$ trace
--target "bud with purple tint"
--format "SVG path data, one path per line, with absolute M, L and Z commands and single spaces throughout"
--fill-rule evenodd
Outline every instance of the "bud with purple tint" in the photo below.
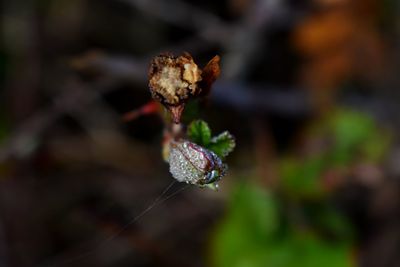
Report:
M 223 164 L 220 158 L 215 153 L 187 140 L 180 140 L 170 142 L 170 153 L 169 157 L 170 171 L 173 177 L 178 181 L 203 186 L 213 184 L 221 179 L 225 175 L 227 168 L 226 164 Z

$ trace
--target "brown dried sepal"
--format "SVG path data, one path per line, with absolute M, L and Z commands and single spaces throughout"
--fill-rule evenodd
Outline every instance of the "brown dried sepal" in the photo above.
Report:
M 178 57 L 175 56 L 169 53 L 164 53 L 154 58 L 151 63 L 149 71 L 149 87 L 153 98 L 163 104 L 170 112 L 175 123 L 179 123 L 182 112 L 187 101 L 192 97 L 203 96 L 209 92 L 211 85 L 219 75 L 219 57 L 217 56 L 212 59 L 207 65 L 204 70 L 204 77 L 201 70 L 196 64 L 190 54 L 186 53 Z
M 209 94 L 212 85 L 220 75 L 220 67 L 219 63 L 221 58 L 217 55 L 211 59 L 203 69 L 202 76 L 202 81 L 200 82 L 201 92 L 201 96 L 206 96 Z

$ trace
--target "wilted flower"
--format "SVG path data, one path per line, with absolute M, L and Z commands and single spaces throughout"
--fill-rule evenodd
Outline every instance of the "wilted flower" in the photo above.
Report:
M 190 96 L 198 95 L 200 91 L 198 84 L 201 79 L 201 71 L 194 62 L 192 57 L 186 53 L 181 56 L 176 57 L 171 54 L 162 54 L 154 58 L 149 69 L 149 85 L 152 96 L 167 107 L 172 113 L 174 121 L 178 122 L 185 104 Z
M 206 66 L 203 71 L 196 64 L 190 54 L 185 53 L 181 56 L 177 57 L 169 53 L 165 53 L 155 57 L 151 63 L 149 71 L 149 87 L 153 98 L 163 104 L 171 113 L 174 122 L 178 124 L 186 103 L 191 97 L 204 96 L 209 92 L 212 84 L 219 75 L 219 57 L 215 56 Z

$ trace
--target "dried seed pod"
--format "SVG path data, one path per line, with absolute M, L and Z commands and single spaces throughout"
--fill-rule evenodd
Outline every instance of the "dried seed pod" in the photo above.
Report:
M 171 54 L 162 54 L 155 57 L 151 63 L 149 71 L 149 86 L 153 98 L 160 102 L 170 110 L 175 123 L 179 123 L 181 114 L 185 104 L 191 96 L 195 96 L 199 94 L 201 90 L 198 84 L 201 80 L 201 71 L 188 53 L 184 53 L 182 56 L 176 57 Z
M 169 157 L 170 171 L 173 177 L 180 182 L 184 182 L 201 186 L 214 183 L 220 180 L 226 174 L 227 167 L 216 154 L 198 145 L 186 140 L 180 140 L 178 141 L 172 141 L 170 145 L 170 153 Z

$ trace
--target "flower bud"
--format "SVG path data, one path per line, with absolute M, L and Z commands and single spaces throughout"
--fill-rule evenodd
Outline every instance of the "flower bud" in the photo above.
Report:
M 169 157 L 170 171 L 174 178 L 179 181 L 202 186 L 214 183 L 221 179 L 226 174 L 227 167 L 215 153 L 187 140 L 180 140 L 178 141 L 172 141 L 170 145 L 170 153 Z

